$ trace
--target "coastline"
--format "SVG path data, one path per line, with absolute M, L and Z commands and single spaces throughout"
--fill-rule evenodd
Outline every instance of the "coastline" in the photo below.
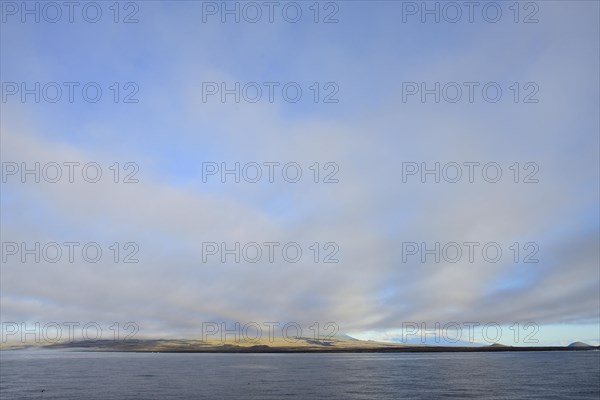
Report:
M 553 352 L 576 351 L 600 351 L 600 346 L 515 346 L 493 345 L 455 346 L 416 345 L 401 345 L 382 343 L 353 343 L 349 346 L 342 345 L 312 346 L 293 345 L 283 346 L 271 346 L 263 344 L 248 345 L 196 343 L 183 343 L 179 341 L 173 342 L 166 340 L 153 341 L 112 342 L 104 343 L 85 342 L 59 343 L 46 345 L 26 346 L 11 346 L 2 348 L 1 351 L 35 350 L 68 350 L 86 352 L 158 353 L 219 353 L 248 354 L 273 353 L 286 354 L 329 353 L 470 353 L 505 352 Z

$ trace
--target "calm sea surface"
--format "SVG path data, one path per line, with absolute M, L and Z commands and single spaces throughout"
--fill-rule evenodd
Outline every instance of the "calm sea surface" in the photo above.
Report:
M 524 399 L 600 399 L 600 352 L 553 352 L 398 354 L 196 354 L 92 353 L 57 351 L 2 351 L 0 355 L 0 396 L 1 400 L 16 399 L 284 399 L 435 399 L 439 398 Z

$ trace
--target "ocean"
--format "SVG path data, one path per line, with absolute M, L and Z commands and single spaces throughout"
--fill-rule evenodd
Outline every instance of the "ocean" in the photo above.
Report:
M 554 352 L 445 353 L 345 354 L 230 354 L 110 353 L 34 350 L 0 351 L 0 396 L 1 400 L 18 399 L 289 399 L 435 399 L 446 398 L 469 399 L 600 399 L 600 351 Z

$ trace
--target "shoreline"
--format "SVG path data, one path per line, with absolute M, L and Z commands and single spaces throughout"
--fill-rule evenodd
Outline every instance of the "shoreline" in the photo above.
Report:
M 561 352 L 600 351 L 600 346 L 580 347 L 556 346 L 531 346 L 527 347 L 505 346 L 475 346 L 471 347 L 457 346 L 392 346 L 380 347 L 328 348 L 330 349 L 303 347 L 271 347 L 263 345 L 245 347 L 241 346 L 230 345 L 191 349 L 177 348 L 141 348 L 122 346 L 111 346 L 101 347 L 72 345 L 61 345 L 41 346 L 1 349 L 0 351 L 39 350 L 70 350 L 80 352 L 109 353 L 157 353 L 190 354 L 204 353 L 211 354 L 300 354 L 317 353 L 321 354 L 332 353 L 358 354 L 365 353 L 476 353 L 503 352 Z

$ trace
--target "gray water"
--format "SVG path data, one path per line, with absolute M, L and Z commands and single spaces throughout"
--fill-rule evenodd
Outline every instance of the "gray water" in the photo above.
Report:
M 600 352 L 549 352 L 397 354 L 198 354 L 92 353 L 57 351 L 2 351 L 0 355 L 0 396 L 1 400 L 18 399 L 280 399 L 434 399 L 438 398 L 531 399 L 600 399 Z

